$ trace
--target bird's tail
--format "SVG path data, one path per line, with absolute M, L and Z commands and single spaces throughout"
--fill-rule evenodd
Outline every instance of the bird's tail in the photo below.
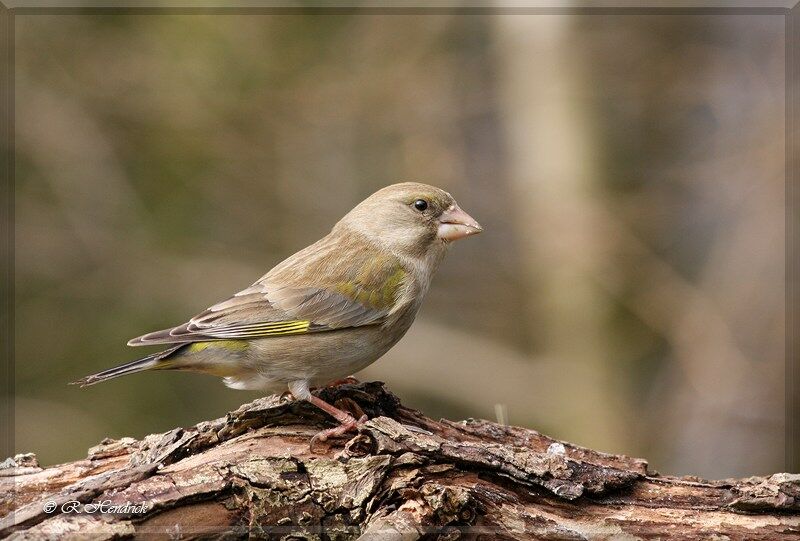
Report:
M 169 357 L 184 345 L 184 344 L 159 352 L 152 354 L 140 359 L 84 377 L 79 380 L 69 383 L 83 387 L 91 385 L 121 376 L 146 370 L 168 368 L 170 363 L 163 362 L 168 357 Z

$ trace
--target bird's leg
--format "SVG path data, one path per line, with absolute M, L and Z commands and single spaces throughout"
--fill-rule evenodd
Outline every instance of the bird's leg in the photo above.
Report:
M 316 442 L 325 442 L 328 438 L 339 436 L 356 429 L 359 424 L 366 422 L 367 416 L 363 415 L 357 420 L 350 414 L 338 408 L 311 394 L 306 381 L 296 381 L 289 384 L 289 388 L 292 394 L 297 398 L 306 400 L 332 416 L 340 423 L 339 426 L 323 430 L 316 434 L 312 439 L 309 446 L 312 448 Z
M 359 425 L 367 421 L 367 416 L 363 415 L 357 420 L 345 411 L 341 410 L 319 398 L 312 395 L 307 400 L 332 416 L 340 423 L 339 426 L 320 431 L 312 439 L 310 445 L 313 446 L 318 441 L 324 442 L 331 437 L 336 437 L 355 430 Z

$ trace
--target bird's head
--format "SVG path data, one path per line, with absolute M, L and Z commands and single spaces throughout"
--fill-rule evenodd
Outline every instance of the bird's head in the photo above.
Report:
M 443 247 L 456 240 L 482 232 L 482 226 L 461 209 L 450 194 L 433 186 L 412 182 L 406 182 L 388 186 L 374 193 L 358 205 L 337 224 L 336 228 L 346 228 L 359 233 L 386 248 L 410 256 L 425 256 L 431 249 Z

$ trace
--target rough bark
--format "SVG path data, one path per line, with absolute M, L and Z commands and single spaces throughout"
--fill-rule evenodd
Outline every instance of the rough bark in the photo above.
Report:
M 786 474 L 719 481 L 663 476 L 648 470 L 645 460 L 602 453 L 554 440 L 535 431 L 478 420 L 436 421 L 405 407 L 378 382 L 321 389 L 321 397 L 356 413 L 365 412 L 371 419 L 350 438 L 311 450 L 308 439 L 331 421 L 310 405 L 270 396 L 245 405 L 223 418 L 137 439 L 105 440 L 90 450 L 87 459 L 42 469 L 33 455 L 19 455 L 0 464 L 0 484 L 2 490 L 0 534 L 16 539 L 60 539 L 71 533 L 101 539 L 158 534 L 165 538 L 370 539 L 664 539 L 787 539 L 800 537 L 800 475 Z M 89 513 L 92 503 L 147 505 L 147 512 Z M 66 502 L 79 502 L 79 512 L 61 510 L 77 505 Z M 55 511 L 45 512 L 47 502 L 54 502 Z

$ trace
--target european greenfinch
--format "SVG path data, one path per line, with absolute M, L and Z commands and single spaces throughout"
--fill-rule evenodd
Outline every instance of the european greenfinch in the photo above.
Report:
M 325 237 L 281 262 L 252 285 L 175 327 L 146 334 L 128 341 L 128 346 L 169 345 L 167 349 L 74 382 L 86 386 L 127 374 L 148 370 L 190 370 L 222 377 L 228 388 L 274 392 L 288 389 L 296 399 L 306 399 L 334 417 L 340 424 L 315 436 L 319 440 L 348 432 L 362 421 L 311 394 L 309 389 L 346 377 L 373 363 L 402 338 L 413 322 L 440 262 L 453 241 L 481 232 L 481 226 L 458 206 L 451 194 L 430 185 L 409 182 L 390 185 L 374 193 L 345 215 Z

